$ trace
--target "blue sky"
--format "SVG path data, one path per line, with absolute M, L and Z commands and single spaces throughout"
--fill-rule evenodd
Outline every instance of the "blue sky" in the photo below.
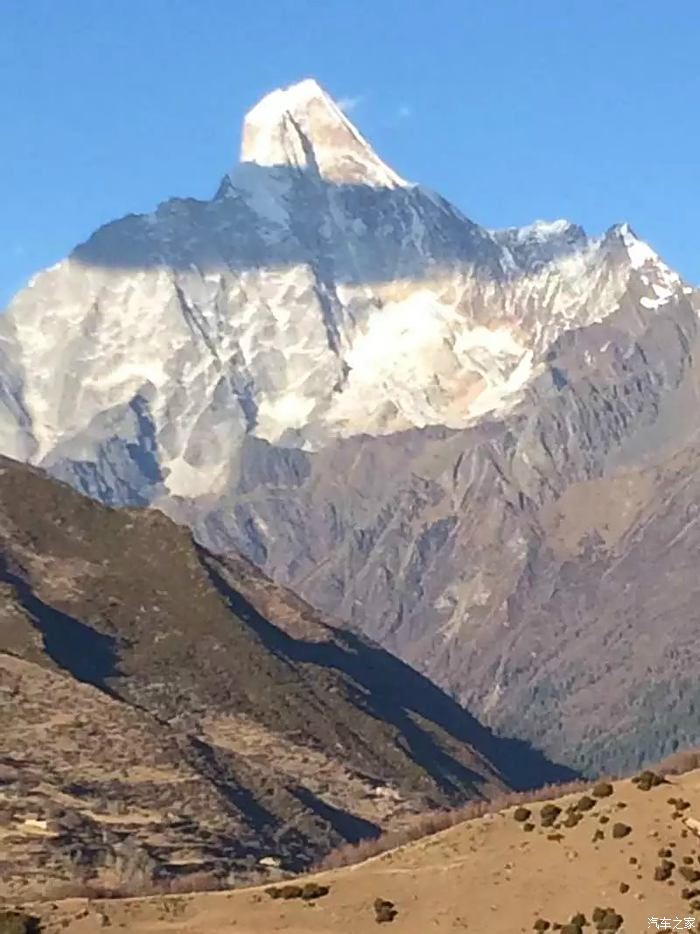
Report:
M 691 0 L 421 0 L 1 0 L 0 5 L 0 208 L 0 307 L 33 271 L 60 258 L 101 224 L 127 213 L 146 211 L 171 195 L 209 197 L 237 153 L 241 117 L 264 92 L 307 76 L 314 76 L 335 96 L 353 103 L 352 117 L 381 155 L 403 175 L 442 192 L 474 220 L 492 227 L 527 223 L 537 218 L 569 217 L 594 233 L 625 219 L 691 282 L 700 282 L 700 54 L 700 4 Z

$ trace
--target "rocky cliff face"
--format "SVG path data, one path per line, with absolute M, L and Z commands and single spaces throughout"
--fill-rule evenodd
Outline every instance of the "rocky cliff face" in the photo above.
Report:
M 670 740 L 650 741 L 644 713 L 626 722 L 630 742 L 618 747 L 616 718 L 607 703 L 616 679 L 640 703 L 670 672 L 660 654 L 652 677 L 636 655 L 636 632 L 648 625 L 647 608 L 625 598 L 613 612 L 586 550 L 592 540 L 605 561 L 617 561 L 593 515 L 626 529 L 616 547 L 628 555 L 643 518 L 632 503 L 611 496 L 628 473 L 645 477 L 672 454 L 693 443 L 697 400 L 697 295 L 625 224 L 592 238 L 570 222 L 538 222 L 526 228 L 488 232 L 431 191 L 405 181 L 386 165 L 316 83 L 309 80 L 266 97 L 245 119 L 241 158 L 210 201 L 172 200 L 146 216 L 131 216 L 106 226 L 57 266 L 40 274 L 15 298 L 2 322 L 0 436 L 5 453 L 43 466 L 88 494 L 113 504 L 153 504 L 190 523 L 202 541 L 218 550 L 238 549 L 322 609 L 364 629 L 502 728 L 534 739 L 552 754 L 589 769 L 613 768 L 665 752 Z M 562 552 L 552 539 L 560 526 L 581 529 L 581 548 Z M 606 672 L 596 666 L 611 641 L 621 640 L 622 666 Z M 633 573 L 645 582 L 659 569 L 651 547 Z M 583 749 L 574 722 L 585 713 L 588 731 L 597 730 L 595 744 Z M 670 703 L 658 699 L 657 712 L 672 734 L 678 725 Z M 595 491 L 595 503 L 571 490 Z

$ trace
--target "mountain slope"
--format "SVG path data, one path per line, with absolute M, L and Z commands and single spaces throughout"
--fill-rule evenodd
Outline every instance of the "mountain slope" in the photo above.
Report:
M 102 868 L 126 846 L 141 845 L 151 873 L 169 876 L 201 868 L 243 879 L 261 857 L 273 855 L 286 868 L 299 868 L 339 841 L 369 836 L 427 807 L 487 796 L 509 786 L 536 783 L 564 774 L 520 743 L 499 741 L 425 679 L 365 639 L 330 627 L 300 600 L 264 577 L 243 559 L 219 559 L 195 544 L 190 533 L 156 511 L 108 509 L 35 470 L 3 458 L 0 468 L 0 523 L 2 607 L 0 614 L 0 689 L 2 693 L 3 825 L 3 880 L 35 884 Z M 49 828 L 30 824 L 50 820 Z
M 69 934 L 85 934 L 105 916 L 112 925 L 125 924 L 140 934 L 203 934 L 212 930 L 248 934 L 260 931 L 279 931 L 283 934 L 354 932 L 369 934 L 377 929 L 377 901 L 391 903 L 396 914 L 391 927 L 412 934 L 490 930 L 499 934 L 561 929 L 567 934 L 597 931 L 697 930 L 700 911 L 697 815 L 700 808 L 700 773 L 695 770 L 645 792 L 631 781 L 616 782 L 602 800 L 577 792 L 550 801 L 528 804 L 529 821 L 516 821 L 513 807 L 462 823 L 353 866 L 295 880 L 300 887 L 312 881 L 329 889 L 310 906 L 301 897 L 282 901 L 269 896 L 269 888 L 254 888 L 232 893 L 195 894 L 185 897 L 92 903 L 74 901 L 32 907 L 50 932 L 65 930 Z M 546 805 L 561 812 L 554 829 L 544 818 Z M 684 810 L 679 811 L 669 799 L 679 800 Z
M 448 202 L 390 170 L 315 81 L 269 94 L 245 119 L 241 157 L 209 202 L 174 198 L 149 215 L 129 216 L 106 226 L 18 294 L 0 323 L 0 439 L 4 453 L 39 465 L 95 498 L 114 505 L 153 505 L 190 524 L 202 544 L 218 552 L 239 551 L 323 611 L 362 630 L 448 689 L 496 728 L 536 741 L 551 757 L 589 771 L 622 769 L 666 753 L 685 716 L 656 694 L 675 669 L 665 654 L 637 662 L 637 635 L 656 626 L 665 613 L 627 602 L 614 613 L 598 585 L 598 569 L 577 554 L 560 561 L 547 541 L 554 504 L 584 483 L 617 511 L 618 475 L 658 467 L 695 444 L 699 378 L 697 362 L 699 296 L 623 223 L 594 238 L 565 220 L 491 232 L 469 220 Z M 625 687 L 643 706 L 653 702 L 663 728 L 653 741 L 641 715 L 624 746 L 617 745 L 619 706 L 612 702 L 615 672 L 599 670 L 593 660 L 608 643 L 619 641 Z M 675 585 L 661 590 L 681 640 L 686 622 L 674 612 Z M 639 556 L 633 574 L 644 579 L 655 570 L 652 549 Z M 578 604 L 558 595 L 568 578 L 577 580 Z M 583 617 L 596 619 L 594 642 L 583 635 Z M 546 697 L 547 717 L 519 715 L 524 708 L 539 709 Z M 601 711 L 584 699 L 592 691 L 610 706 Z M 601 732 L 588 748 L 578 742 L 595 728 Z

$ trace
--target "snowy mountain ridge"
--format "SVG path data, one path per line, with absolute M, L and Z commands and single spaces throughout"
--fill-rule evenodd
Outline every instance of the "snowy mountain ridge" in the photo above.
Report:
M 131 216 L 102 228 L 69 258 L 38 275 L 12 302 L 2 322 L 3 377 L 2 432 L 4 453 L 39 463 L 118 458 L 113 470 L 133 473 L 132 445 L 156 447 L 162 493 L 183 496 L 202 495 L 223 484 L 242 437 L 250 433 L 269 442 L 313 450 L 335 437 L 389 433 L 416 426 L 443 424 L 457 429 L 517 403 L 522 389 L 542 368 L 543 353 L 564 330 L 601 320 L 614 311 L 633 280 L 649 310 L 683 293 L 683 283 L 625 226 L 594 240 L 564 220 L 492 233 L 474 224 L 442 198 L 406 182 L 386 166 L 318 84 L 309 80 L 266 96 L 245 118 L 240 162 L 210 202 L 173 199 L 146 216 Z M 128 445 L 116 454 L 115 436 Z M 148 471 L 136 485 L 151 486 Z

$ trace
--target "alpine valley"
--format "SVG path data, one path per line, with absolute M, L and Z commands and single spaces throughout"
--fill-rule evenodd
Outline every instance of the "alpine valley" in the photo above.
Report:
M 7 457 L 37 466 L 109 506 L 152 506 L 191 527 L 200 546 L 222 556 L 241 555 L 325 615 L 379 643 L 444 689 L 495 732 L 532 743 L 550 759 L 588 774 L 627 770 L 700 740 L 698 665 L 700 661 L 700 472 L 698 329 L 700 296 L 624 223 L 593 237 L 569 221 L 537 222 L 526 228 L 485 230 L 437 194 L 402 178 L 383 161 L 316 81 L 308 80 L 267 95 L 245 117 L 240 158 L 209 201 L 175 198 L 147 215 L 131 215 L 101 228 L 65 260 L 33 277 L 0 319 L 0 448 Z M 59 690 L 58 673 L 46 671 L 44 690 Z M 395 765 L 410 791 L 412 764 Z M 133 697 L 147 689 L 133 676 Z M 337 654 L 351 650 L 334 634 Z

